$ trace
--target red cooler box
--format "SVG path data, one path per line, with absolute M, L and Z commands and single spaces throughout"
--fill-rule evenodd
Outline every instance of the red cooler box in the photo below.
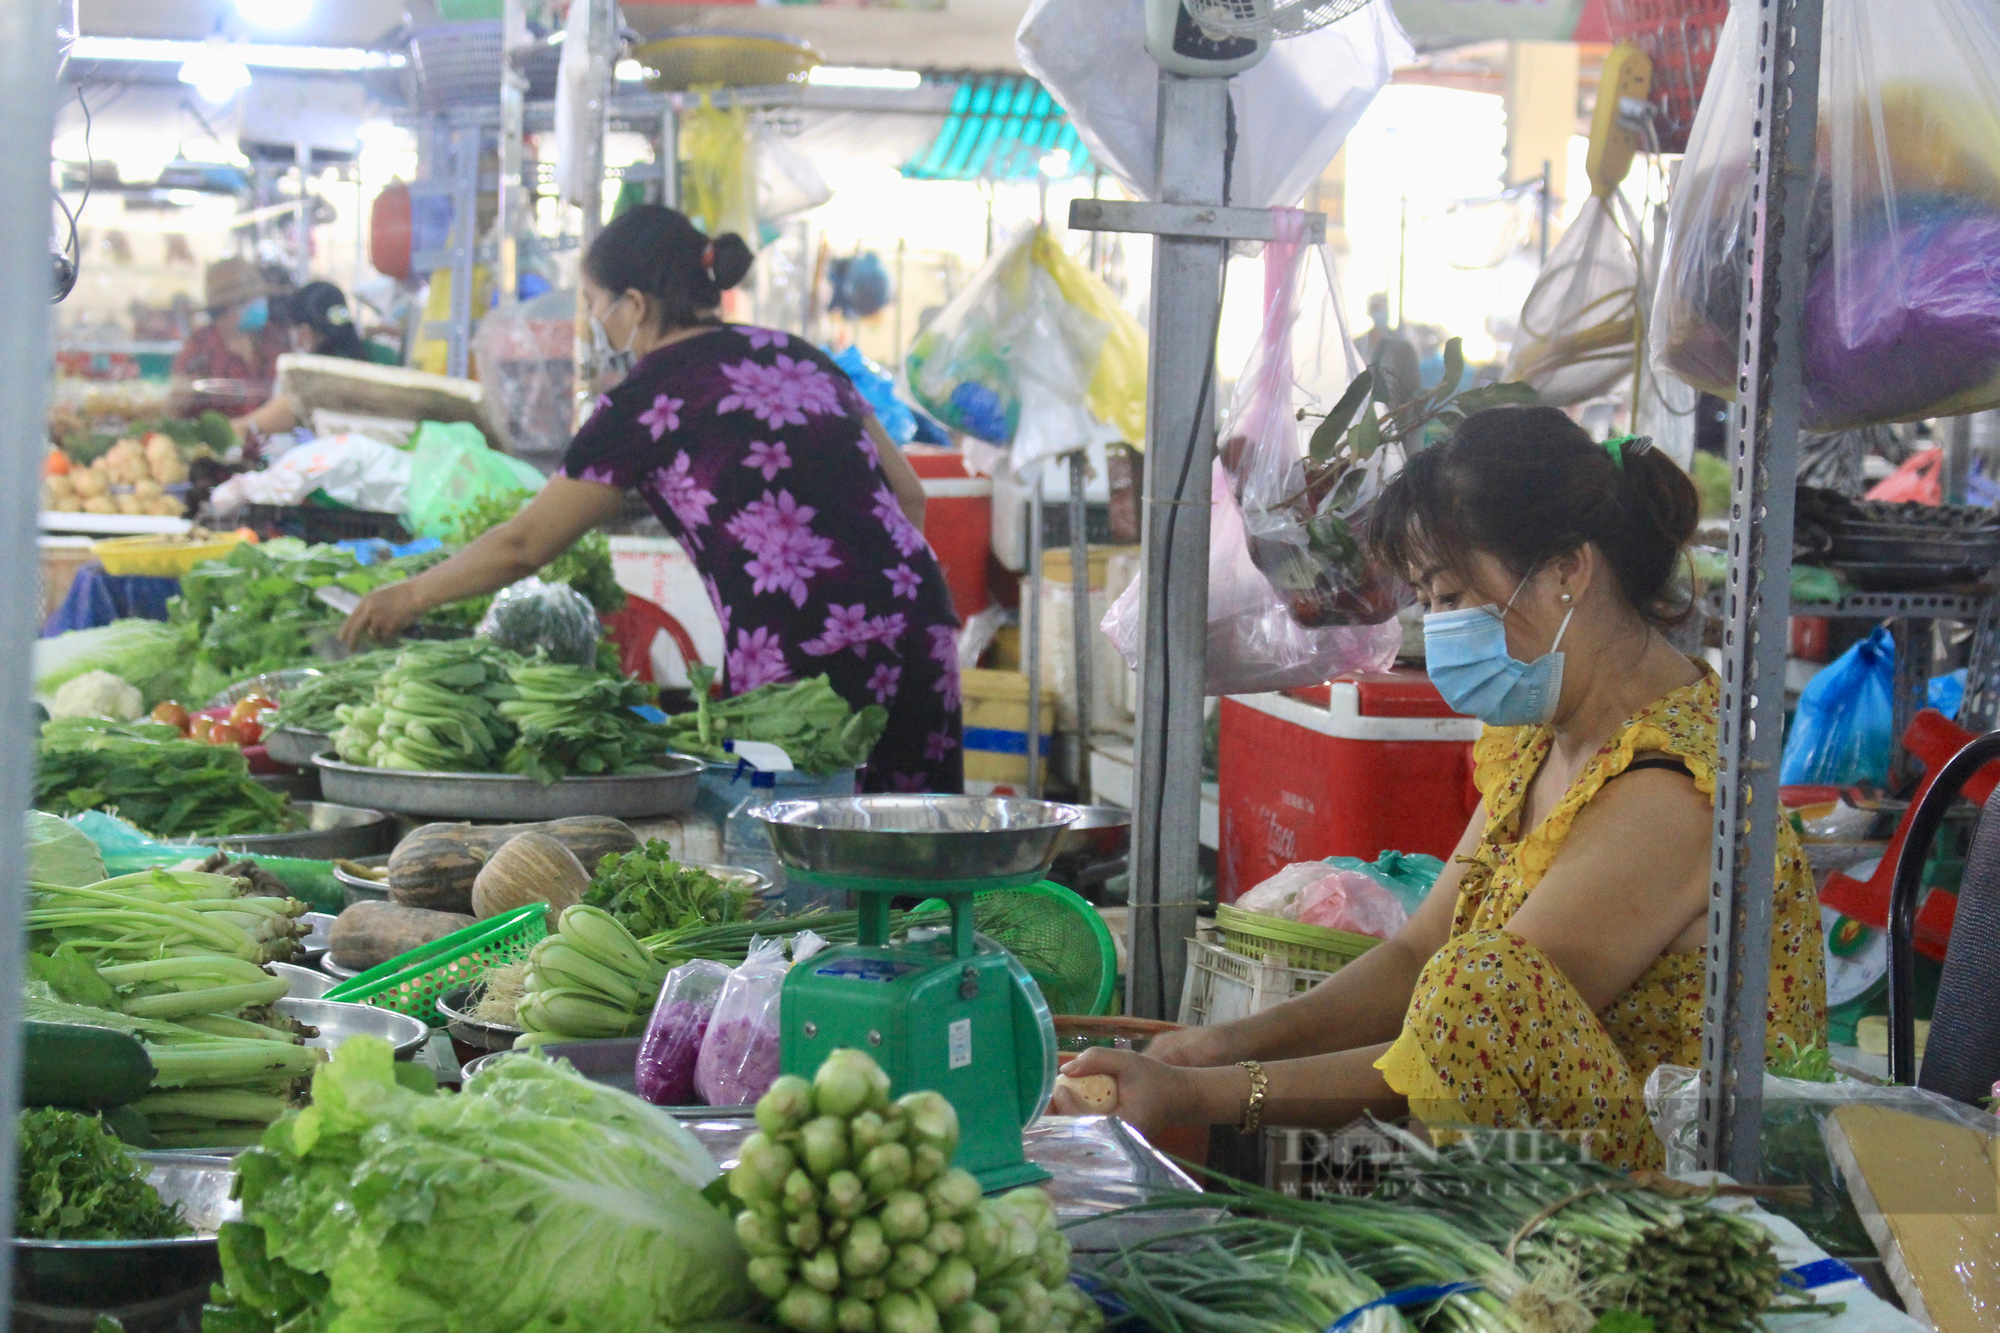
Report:
M 1287 692 L 1225 697 L 1220 704 L 1220 810 L 1219 899 L 1228 903 L 1290 863 L 1340 855 L 1372 860 L 1386 849 L 1449 856 L 1479 798 L 1472 780 L 1471 742 L 1479 736 L 1480 722 L 1452 713 L 1421 670 L 1345 675 L 1328 685 Z
M 993 482 L 988 478 L 968 474 L 962 453 L 932 446 L 910 445 L 904 452 L 922 483 L 926 499 L 926 534 L 948 582 L 958 614 L 966 618 L 984 609 L 991 601 L 987 587 L 987 565 L 991 547 Z

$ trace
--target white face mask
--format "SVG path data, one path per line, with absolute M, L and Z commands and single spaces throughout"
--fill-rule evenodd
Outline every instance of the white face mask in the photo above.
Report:
M 589 317 L 594 353 L 602 373 L 616 375 L 622 379 L 630 370 L 635 360 L 632 348 L 636 340 L 637 328 L 636 321 L 622 348 L 612 348 L 608 334 L 599 316 L 593 313 Z M 626 298 L 622 294 L 606 307 L 607 314 Z

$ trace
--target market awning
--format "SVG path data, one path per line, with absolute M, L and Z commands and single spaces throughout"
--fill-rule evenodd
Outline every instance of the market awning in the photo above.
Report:
M 941 75 L 958 85 L 951 108 L 934 140 L 901 168 L 905 177 L 932 180 L 1029 180 L 1044 171 L 1044 161 L 1061 153 L 1046 169 L 1051 176 L 1072 176 L 1090 170 L 1089 152 L 1063 110 L 1034 78 L 1021 75 Z

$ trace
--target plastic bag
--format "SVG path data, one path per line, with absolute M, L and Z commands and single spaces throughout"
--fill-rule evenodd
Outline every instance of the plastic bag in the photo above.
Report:
M 554 662 L 578 666 L 593 666 L 604 628 L 588 598 L 567 584 L 548 584 L 535 576 L 516 582 L 496 595 L 477 627 L 477 634 L 508 650 L 525 656 L 541 653 Z
M 694 1105 L 696 1064 L 718 1000 L 731 973 L 726 964 L 699 958 L 669 971 L 643 1036 L 635 1064 L 635 1087 L 639 1096 L 657 1106 Z
M 529 464 L 490 449 L 478 428 L 469 424 L 426 422 L 419 428 L 409 460 L 408 491 L 408 524 L 418 535 L 447 539 L 453 536 L 460 516 L 477 501 L 524 490 L 538 491 L 546 481 L 543 475 Z
M 1803 425 L 1812 431 L 1965 413 L 2000 401 L 2000 233 L 2000 12 L 1987 0 L 1840 0 L 1824 8 L 1818 139 L 1806 247 L 1808 269 L 1801 327 L 1805 330 Z M 1742 275 L 1752 243 L 1750 132 L 1756 111 L 1757 0 L 1732 0 L 1673 198 L 1651 339 L 1657 364 L 1701 389 L 1733 397 L 1741 332 Z
M 352 509 L 384 513 L 403 513 L 411 486 L 414 462 L 408 453 L 364 435 L 341 434 L 290 449 L 267 469 L 233 476 L 214 488 L 209 500 L 218 518 L 227 519 L 251 504 L 295 506 L 317 491 Z M 461 426 L 479 438 L 477 427 Z
M 780 994 L 788 968 L 781 940 L 754 938 L 743 963 L 731 972 L 716 1002 L 695 1066 L 694 1085 L 702 1100 L 710 1106 L 737 1106 L 755 1103 L 780 1073 Z
M 1408 914 L 1393 894 L 1370 876 L 1358 870 L 1325 867 L 1327 873 L 1305 890 L 1298 901 L 1296 920 L 1300 923 L 1385 939 L 1395 934 L 1407 922 Z
M 758 177 L 755 146 L 747 110 L 741 106 L 717 108 L 703 92 L 700 106 L 682 113 L 680 139 L 682 156 L 681 171 L 685 213 L 712 237 L 732 232 L 751 242 L 758 237 Z
M 1639 295 L 1643 266 L 1637 240 L 1639 224 L 1621 195 L 1604 198 L 1593 193 L 1563 235 L 1522 306 L 1517 336 L 1502 379 L 1532 384 L 1546 404 L 1564 406 L 1606 394 L 1623 385 L 1628 390 L 1638 369 L 1636 346 L 1641 331 Z
M 1870 1085 L 1851 1080 L 1827 1083 L 1784 1078 L 1766 1073 L 1759 1143 L 1763 1185 L 1808 1187 L 1810 1200 L 1777 1193 L 1762 1202 L 1767 1209 L 1795 1223 L 1817 1244 L 1835 1256 L 1877 1257 L 1877 1249 L 1863 1226 L 1846 1185 L 1826 1146 L 1827 1121 L 1841 1107 L 1863 1103 L 2000 1136 L 2000 1120 L 1935 1093 L 1909 1087 Z M 1698 1168 L 1697 1141 L 1700 1092 L 1699 1073 L 1680 1066 L 1660 1065 L 1650 1074 L 1643 1093 L 1654 1128 L 1665 1146 L 1667 1175 L 1682 1176 Z M 1965 1211 L 1942 1198 L 1935 1212 Z
M 1328 874 L 1328 863 L 1321 861 L 1289 864 L 1238 897 L 1232 906 L 1242 910 L 1256 912 L 1295 921 L 1301 898 L 1307 889 L 1323 880 Z
M 1887 778 L 1893 726 L 1894 644 L 1887 627 L 1879 626 L 1812 678 L 1803 692 L 1784 745 L 1779 781 L 1784 785 L 1823 785 L 1884 784 Z
M 472 344 L 479 379 L 491 404 L 503 415 L 514 447 L 525 453 L 561 453 L 572 435 L 572 405 L 575 299 L 574 290 L 554 290 L 512 307 L 491 311 L 480 322 Z
M 906 445 L 916 437 L 917 429 L 914 414 L 897 394 L 895 382 L 856 346 L 852 345 L 830 354 L 831 359 L 844 371 L 867 402 L 888 436 L 899 445 Z
M 1369 876 L 1395 896 L 1407 914 L 1413 915 L 1426 897 L 1442 872 L 1444 863 L 1437 857 L 1426 854 L 1387 850 L 1373 862 L 1365 862 L 1357 858 L 1339 856 L 1326 858 L 1326 864 L 1340 868 L 1356 870 Z
M 1413 61 L 1414 50 L 1388 5 L 1374 3 L 1318 31 L 1275 42 L 1261 61 L 1228 81 L 1235 139 L 1229 203 L 1250 207 L 1291 206 L 1315 183 L 1395 68 Z M 1156 131 L 1160 70 L 1144 49 L 1145 7 L 1141 0 L 1033 0 L 1016 33 L 1016 56 L 1066 111 L 1093 155 L 1143 198 L 1157 199 Z
M 994 444 L 1011 446 L 1013 470 L 1022 473 L 1041 460 L 1095 444 L 1144 438 L 1145 348 L 1143 333 L 1100 280 L 1069 258 L 1044 228 L 1029 228 L 1002 247 L 914 341 L 905 360 L 905 373 L 913 401 L 951 428 Z

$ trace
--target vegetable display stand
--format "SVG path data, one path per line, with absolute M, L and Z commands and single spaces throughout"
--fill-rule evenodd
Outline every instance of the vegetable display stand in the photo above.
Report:
M 774 803 L 760 813 L 787 873 L 816 886 L 855 894 L 860 915 L 856 944 L 830 947 L 785 975 L 781 1005 L 781 1067 L 787 1073 L 812 1074 L 836 1048 L 865 1050 L 890 1077 L 892 1094 L 933 1090 L 950 1100 L 962 1123 L 957 1160 L 988 1192 L 1042 1180 L 1048 1173 L 1023 1156 L 1022 1135 L 1049 1103 L 1057 1060 L 1056 1029 L 1041 991 L 1018 958 L 974 931 L 974 893 L 1038 883 L 1048 871 L 1062 830 L 1078 816 L 1073 807 L 1032 800 L 931 796 L 835 798 Z M 918 893 L 941 899 L 951 907 L 951 926 L 934 935 L 890 941 L 890 899 Z
M 536 821 L 590 815 L 627 819 L 657 817 L 679 813 L 693 805 L 704 763 L 678 754 L 660 757 L 649 771 L 600 776 L 566 777 L 545 786 L 528 777 L 505 774 L 412 771 L 372 768 L 341 762 L 333 753 L 316 755 L 323 790 L 330 800 L 364 803 L 400 814 L 440 819 Z
M 376 1005 L 432 1024 L 438 1021 L 437 1001 L 450 992 L 472 983 L 489 970 L 521 960 L 547 933 L 547 903 L 531 903 L 459 930 L 352 977 L 327 992 L 325 1000 Z

